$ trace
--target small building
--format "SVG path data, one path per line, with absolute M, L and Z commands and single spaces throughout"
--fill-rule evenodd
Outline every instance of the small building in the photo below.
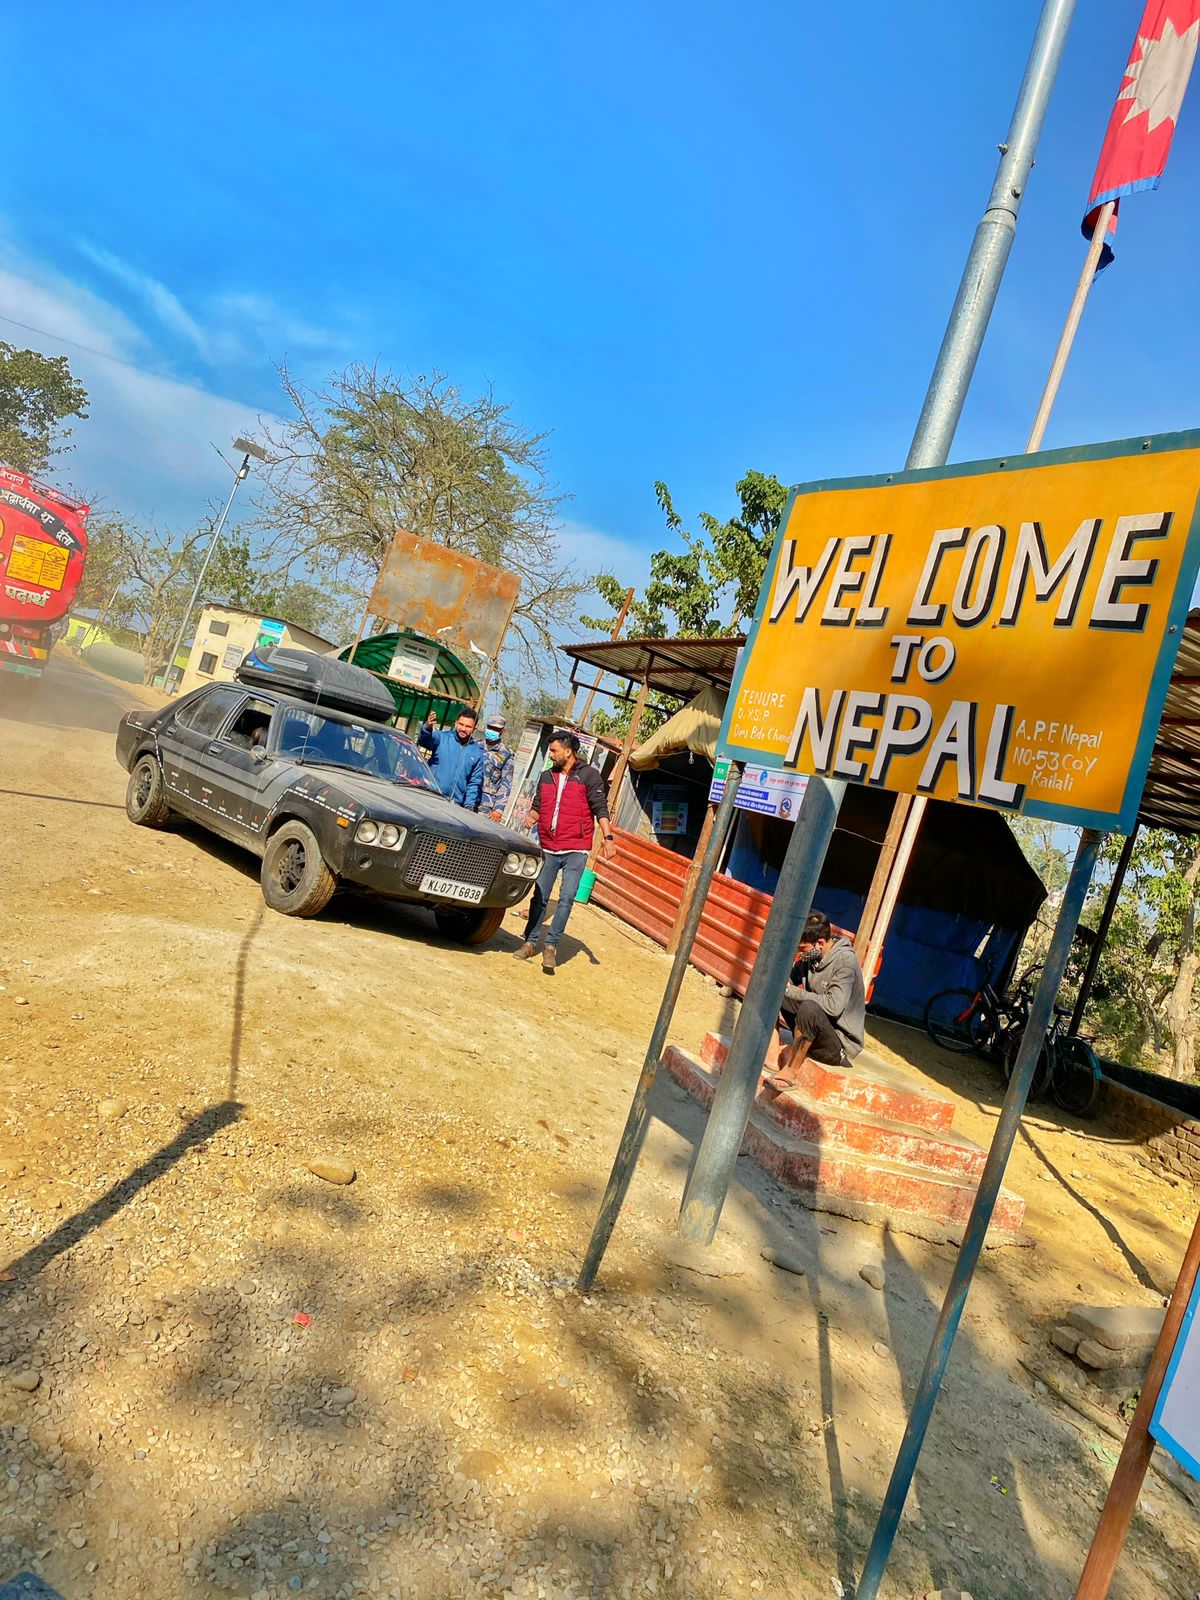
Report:
M 331 642 L 295 624 L 229 605 L 207 604 L 202 607 L 185 667 L 174 692 L 183 694 L 211 682 L 232 681 L 244 656 L 257 646 L 283 645 L 326 655 L 336 647 Z

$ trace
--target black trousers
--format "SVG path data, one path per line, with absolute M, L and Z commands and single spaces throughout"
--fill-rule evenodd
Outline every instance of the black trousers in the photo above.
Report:
M 791 1024 L 794 1038 L 809 1041 L 808 1058 L 822 1064 L 836 1066 L 845 1065 L 847 1061 L 840 1036 L 828 1013 L 810 996 L 806 996 L 784 1007 L 784 1014 Z

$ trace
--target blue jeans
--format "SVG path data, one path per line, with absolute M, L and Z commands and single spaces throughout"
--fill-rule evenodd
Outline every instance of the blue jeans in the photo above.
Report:
M 588 852 L 581 850 L 546 855 L 533 892 L 525 932 L 525 941 L 534 943 L 544 923 L 547 906 L 557 877 L 561 874 L 558 900 L 544 942 L 549 947 L 556 947 L 565 928 L 588 857 Z

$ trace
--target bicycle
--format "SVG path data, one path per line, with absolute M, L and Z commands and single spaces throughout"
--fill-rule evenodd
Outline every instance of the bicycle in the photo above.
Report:
M 1041 1098 L 1048 1091 L 1051 1098 L 1063 1109 L 1082 1118 L 1090 1115 L 1094 1109 L 1103 1076 L 1098 1057 L 1089 1042 L 1079 1036 L 1064 1032 L 1066 1019 L 1071 1015 L 1070 1009 L 1055 1005 L 1053 1021 L 1044 1038 L 1029 1089 L 1029 1099 Z M 1020 1044 L 1021 1033 L 1014 1033 L 1007 1039 L 1001 1060 L 1006 1085 L 1011 1078 Z
M 943 1048 L 956 1052 L 974 1051 L 988 1059 L 1002 1059 L 1009 1036 L 1019 1037 L 1027 1021 L 1032 997 L 1032 969 L 1020 977 L 1009 993 L 1001 994 L 987 979 L 976 992 L 963 988 L 947 989 L 934 995 L 927 1004 L 924 1018 L 926 1028 L 934 1042 Z

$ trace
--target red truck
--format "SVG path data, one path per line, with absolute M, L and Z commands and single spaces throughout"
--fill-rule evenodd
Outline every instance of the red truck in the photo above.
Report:
M 44 670 L 53 640 L 54 625 L 67 617 L 82 579 L 87 551 L 86 518 L 89 506 L 14 469 L 0 466 L 0 669 L 38 678 Z

